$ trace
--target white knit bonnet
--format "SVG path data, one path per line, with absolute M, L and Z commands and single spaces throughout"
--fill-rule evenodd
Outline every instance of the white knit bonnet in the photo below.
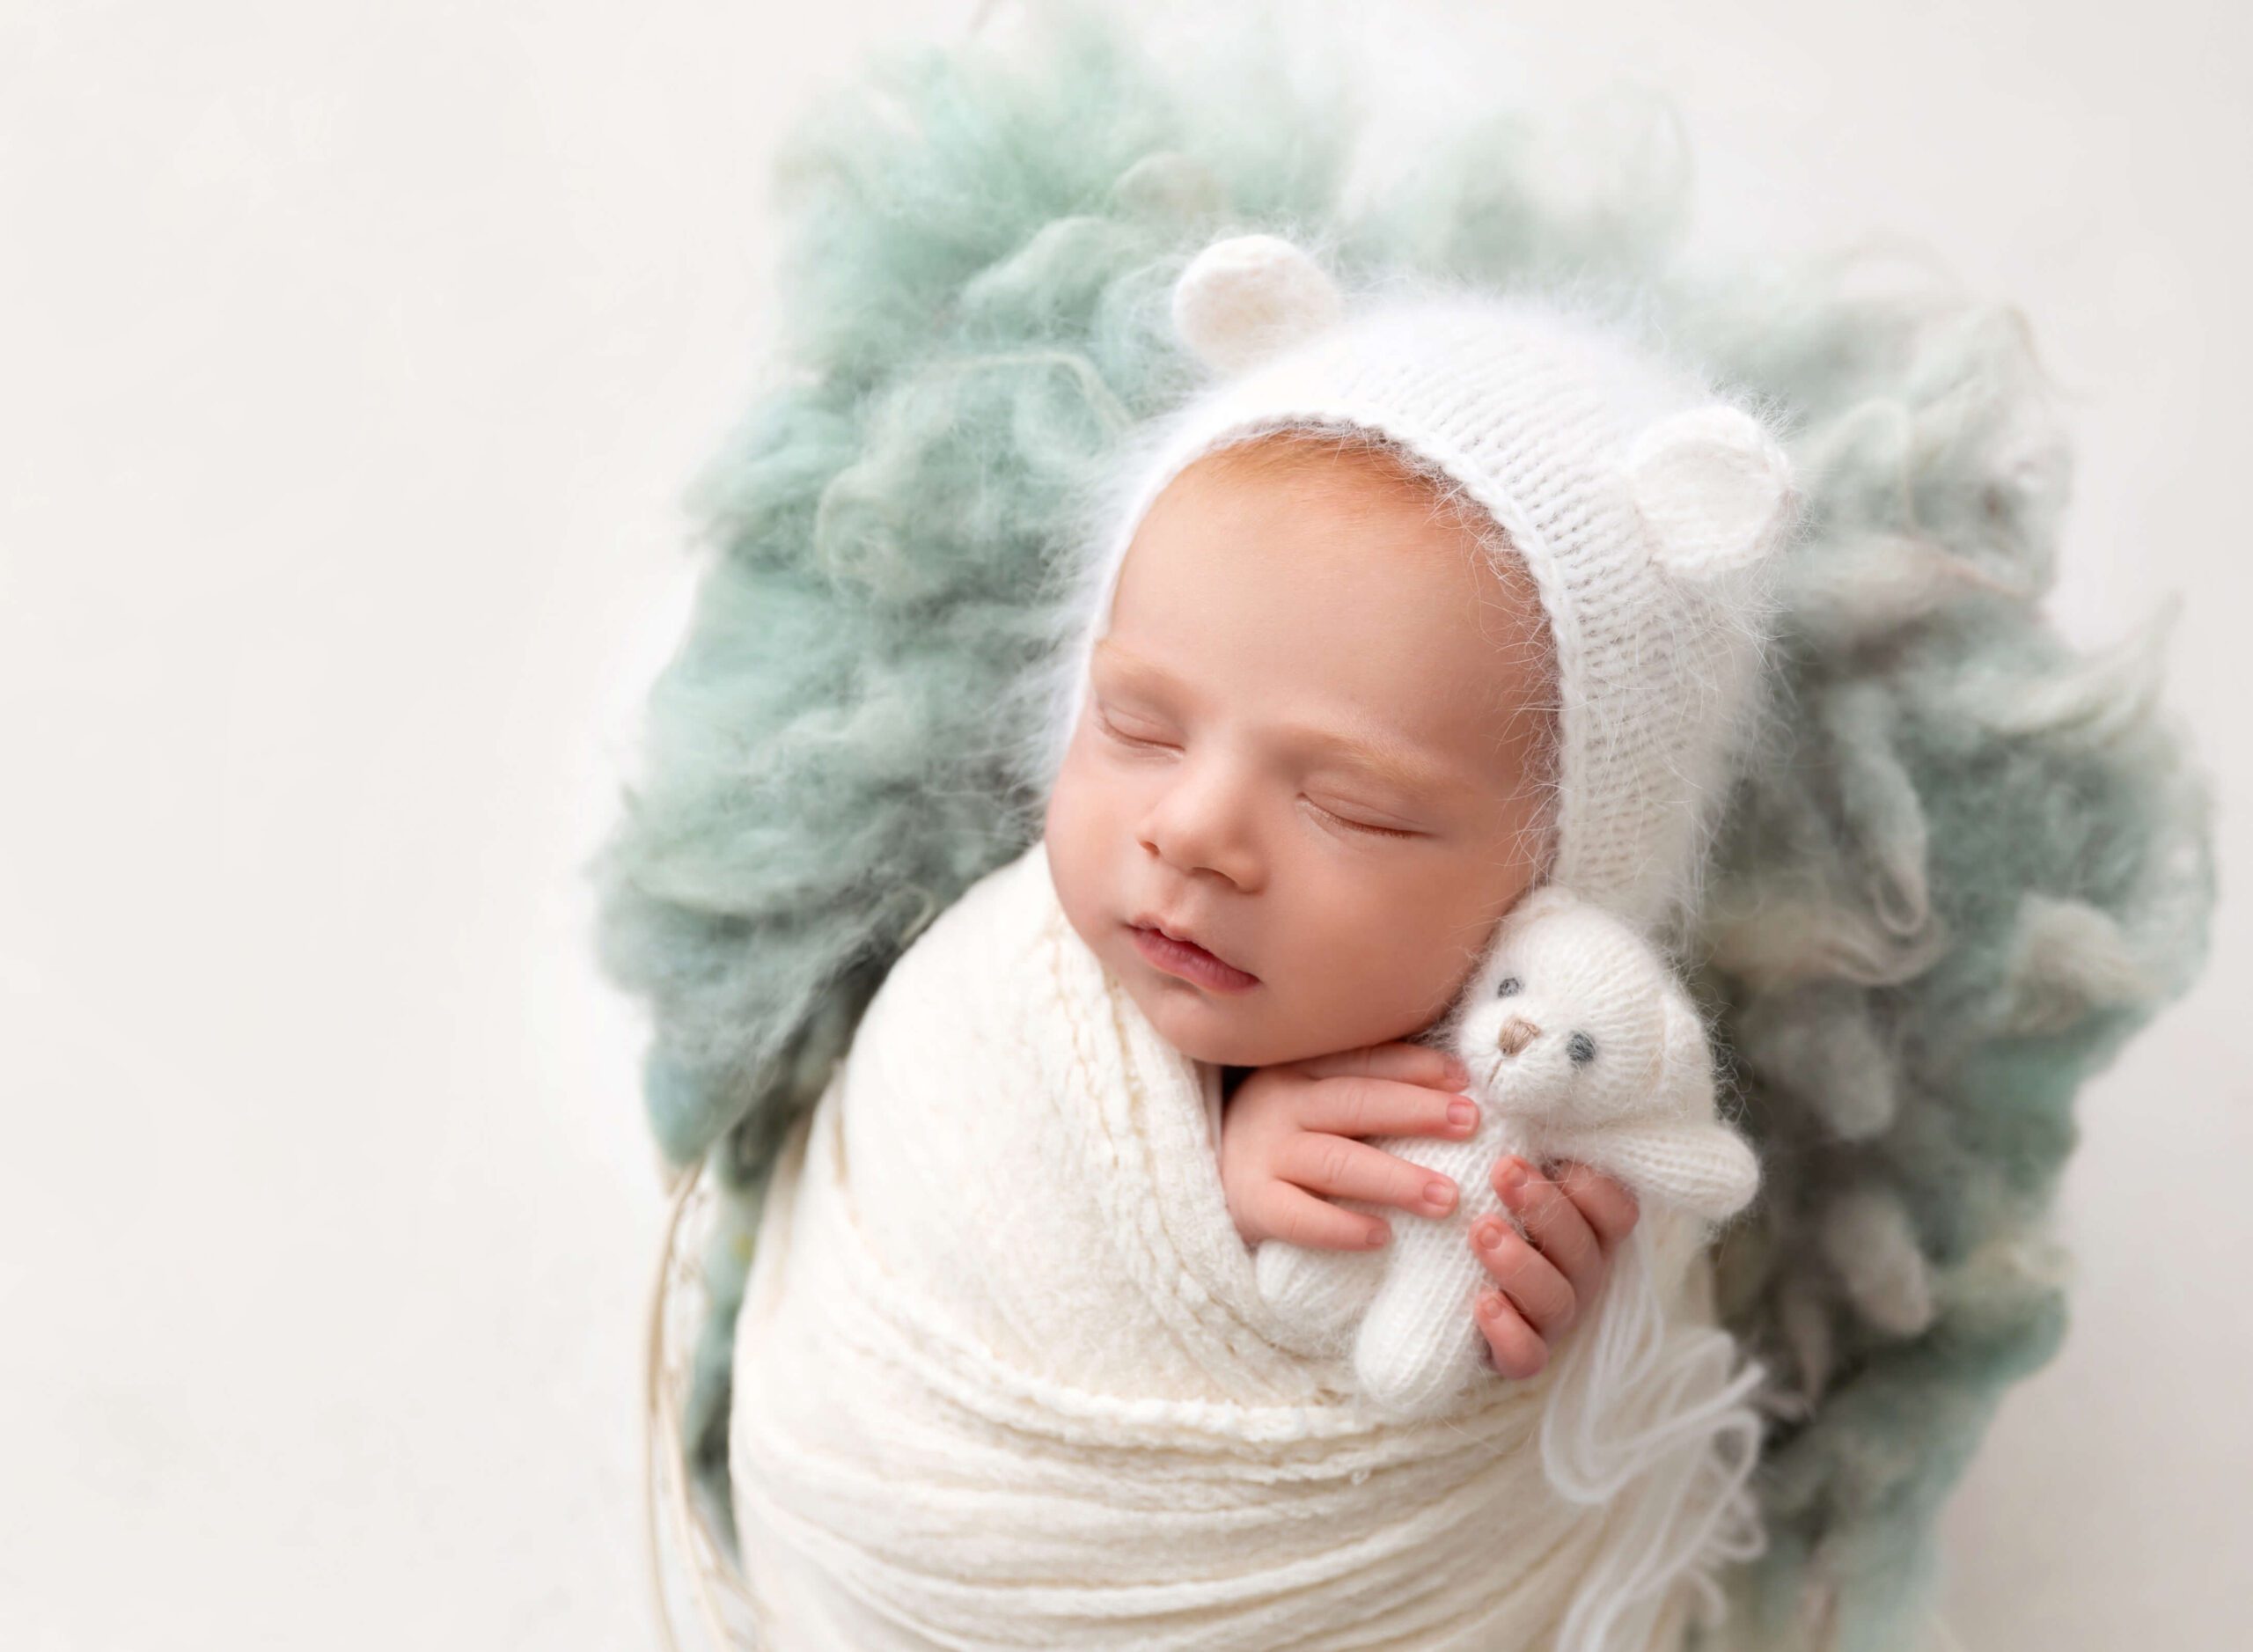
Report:
M 1256 233 L 1215 241 L 1190 262 L 1172 288 L 1172 321 L 1191 353 L 1220 376 L 1163 420 L 1138 450 L 1103 540 L 1075 666 L 1081 701 L 1094 643 L 1108 630 L 1119 572 L 1139 522 L 1172 478 L 1200 456 L 1281 429 L 1345 430 L 1380 436 L 1451 479 L 1506 532 L 1532 576 L 1554 641 L 1559 686 L 1557 847 L 1549 878 L 1653 934 L 1677 923 L 1694 886 L 1766 655 L 1773 562 L 1796 518 L 1797 497 L 1780 440 L 1759 417 L 1583 309 L 1530 294 L 1428 290 L 1350 307 L 1337 283 L 1298 246 Z

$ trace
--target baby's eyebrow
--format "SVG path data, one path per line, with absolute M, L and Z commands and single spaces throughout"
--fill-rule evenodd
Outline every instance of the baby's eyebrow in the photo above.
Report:
M 1317 751 L 1407 792 L 1424 795 L 1440 795 L 1462 784 L 1451 767 L 1434 763 L 1405 743 L 1374 730 L 1367 738 L 1310 724 L 1288 723 L 1274 725 L 1285 741 L 1304 750 Z M 1168 671 L 1107 638 L 1098 641 L 1095 653 L 1107 667 L 1161 687 L 1180 687 L 1179 679 Z
M 1457 784 L 1450 771 L 1427 761 L 1405 745 L 1381 737 L 1366 742 L 1341 733 L 1305 724 L 1278 724 L 1284 737 L 1307 748 L 1322 751 L 1410 794 L 1435 797 Z

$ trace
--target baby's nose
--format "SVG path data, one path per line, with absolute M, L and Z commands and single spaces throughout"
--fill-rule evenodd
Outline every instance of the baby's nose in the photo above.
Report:
M 1497 1038 L 1498 1046 L 1505 1055 L 1515 1056 L 1540 1034 L 1540 1028 L 1521 1017 L 1511 1017 L 1502 1024 Z

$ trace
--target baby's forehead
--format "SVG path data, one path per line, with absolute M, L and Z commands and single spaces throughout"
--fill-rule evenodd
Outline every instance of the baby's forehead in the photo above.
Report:
M 1466 619 L 1485 636 L 1512 645 L 1547 633 L 1547 622 L 1532 576 L 1504 528 L 1459 491 L 1402 468 L 1397 459 L 1361 447 L 1310 451 L 1295 443 L 1226 449 L 1199 460 L 1162 488 L 1126 539 L 1116 582 L 1208 590 L 1215 603 L 1239 592 L 1257 605 L 1282 586 L 1296 596 L 1337 591 L 1341 600 L 1391 608 L 1408 600 Z M 1259 570 L 1268 583 L 1244 580 L 1255 550 L 1266 554 Z
M 1464 496 L 1459 484 L 1405 447 L 1369 433 L 1292 428 L 1229 444 L 1196 459 L 1172 479 L 1166 491 L 1178 488 L 1193 496 L 1224 496 L 1279 485 L 1344 508 L 1388 503 L 1447 512 L 1465 531 L 1479 537 L 1500 530 Z
M 1222 448 L 1187 465 L 1158 490 L 1126 535 L 1119 576 L 1147 584 L 1200 586 L 1211 580 L 1214 600 L 1223 599 L 1251 543 L 1288 557 L 1266 567 L 1269 576 L 1297 587 L 1327 579 L 1350 599 L 1388 606 L 1420 596 L 1458 610 L 1506 611 L 1521 622 L 1539 608 L 1530 574 L 1501 526 L 1446 478 L 1415 468 L 1407 456 L 1386 448 L 1297 432 Z
M 1115 682 L 1132 672 L 1126 652 L 1155 659 L 1220 704 L 1288 701 L 1288 717 L 1398 736 L 1456 773 L 1517 772 L 1518 748 L 1552 699 L 1547 625 L 1529 571 L 1484 513 L 1450 498 L 1399 453 L 1326 432 L 1295 432 L 1206 454 L 1160 489 L 1131 537 L 1095 655 Z

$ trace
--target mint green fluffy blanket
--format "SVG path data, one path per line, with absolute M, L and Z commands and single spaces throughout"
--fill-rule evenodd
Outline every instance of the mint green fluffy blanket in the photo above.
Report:
M 1765 1191 L 1714 1257 L 1722 1320 L 1786 1383 L 1755 1479 L 1771 1544 L 1731 1580 L 1730 1645 L 1860 1652 L 1912 1645 L 1933 1582 L 1935 1517 L 2007 1386 L 2051 1358 L 2066 1330 L 2066 1294 L 2048 1223 L 2081 1084 L 2198 973 L 2215 890 L 2205 783 L 2160 700 L 2167 614 L 2092 654 L 2071 648 L 2044 620 L 2071 466 L 2022 316 L 2008 305 L 1846 259 L 1763 269 L 1694 269 L 1680 253 L 1687 175 L 1660 105 L 1569 201 L 1536 183 L 1526 123 L 1509 107 L 1466 107 L 1438 150 L 1371 156 L 1359 143 L 1347 64 L 1332 84 L 1283 71 L 1283 51 L 1242 50 L 1223 97 L 1097 15 L 1068 8 L 1012 40 L 896 50 L 825 99 L 794 134 L 777 178 L 787 240 L 772 352 L 755 397 L 691 493 L 705 567 L 690 630 L 649 696 L 640 767 L 598 863 L 602 965 L 652 1011 L 645 1100 L 657 1142 L 679 1165 L 711 1158 L 730 1196 L 706 1270 L 716 1296 L 683 1449 L 724 1527 L 731 1327 L 774 1153 L 820 1091 L 888 966 L 934 915 L 1038 837 L 1042 800 L 1024 785 L 994 711 L 1039 661 L 1053 553 L 1123 434 L 1190 387 L 1163 313 L 1168 286 L 1189 255 L 1221 233 L 1269 228 L 1319 246 L 1341 269 L 1631 285 L 1685 347 L 1788 412 L 1811 521 L 1790 567 L 1771 762 L 1735 795 L 1708 891 L 1692 988 L 1726 1045 L 1725 1105 L 1762 1156 Z

